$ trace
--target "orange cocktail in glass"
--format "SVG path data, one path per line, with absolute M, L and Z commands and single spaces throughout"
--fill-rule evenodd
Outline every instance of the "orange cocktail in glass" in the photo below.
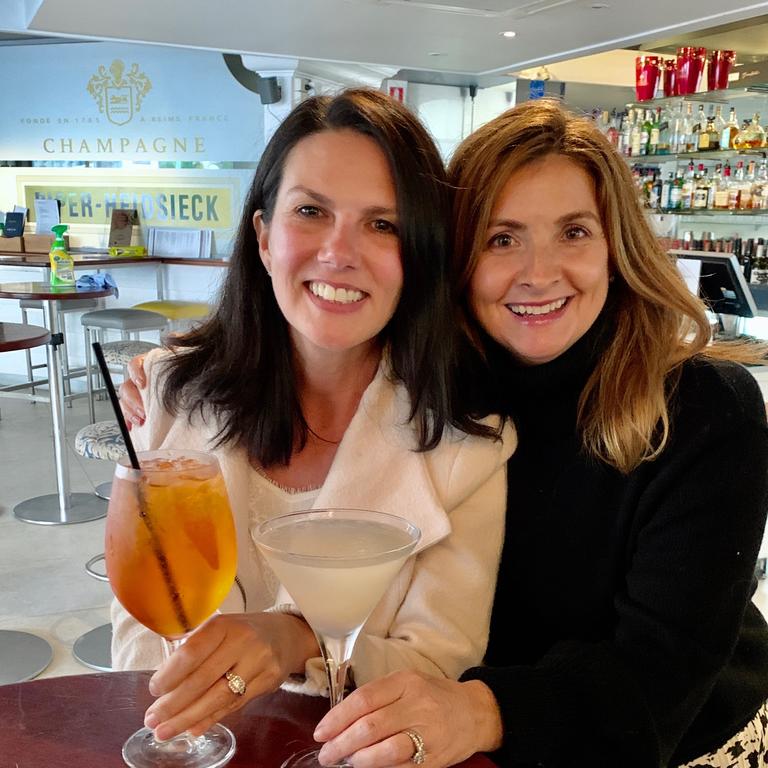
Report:
M 237 548 L 235 531 L 226 489 L 217 460 L 212 455 L 191 451 L 164 450 L 138 454 L 141 470 L 134 469 L 124 461 L 117 465 L 108 509 L 105 549 L 107 573 L 114 593 L 125 609 L 142 624 L 163 637 L 168 654 L 189 633 L 213 614 L 231 589 L 236 574 Z M 187 768 L 207 768 L 224 765 L 234 752 L 234 738 L 229 730 L 218 724 L 203 736 L 194 738 L 185 735 L 164 743 L 155 742 L 151 729 L 143 728 L 127 741 L 122 750 L 127 764 L 136 768 L 165 764 Z

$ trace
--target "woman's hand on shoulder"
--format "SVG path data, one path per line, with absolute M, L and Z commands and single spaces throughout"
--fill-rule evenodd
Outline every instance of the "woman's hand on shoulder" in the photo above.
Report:
M 500 747 L 502 736 L 502 723 L 495 697 L 484 683 L 477 681 L 461 683 L 412 671 L 394 673 L 365 685 L 353 692 L 321 720 L 315 731 L 315 738 L 325 743 L 319 756 L 323 765 L 333 765 L 347 756 L 356 768 L 379 768 L 409 764 L 415 752 L 415 743 L 406 732 L 411 731 L 421 737 L 429 768 L 441 768 L 463 761 L 476 752 L 491 751 Z
M 215 616 L 193 633 L 154 674 L 150 681 L 150 692 L 159 698 L 148 709 L 145 715 L 145 725 L 155 730 L 157 737 L 166 740 L 186 730 L 197 736 L 206 731 L 211 725 L 257 696 L 274 690 L 293 672 L 303 672 L 306 660 L 319 654 L 314 636 L 304 620 L 295 616 L 277 613 L 229 614 Z M 234 693 L 224 675 L 231 671 L 245 682 L 244 694 Z
M 138 355 L 131 359 L 127 366 L 128 376 L 118 389 L 121 409 L 129 431 L 133 425 L 141 426 L 146 418 L 142 396 L 140 390 L 146 387 L 146 378 L 144 370 L 144 355 Z

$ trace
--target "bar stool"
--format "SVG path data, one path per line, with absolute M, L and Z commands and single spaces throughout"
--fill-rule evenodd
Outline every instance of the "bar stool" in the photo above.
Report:
M 56 312 L 58 313 L 59 327 L 64 330 L 65 325 L 64 314 L 74 312 L 85 312 L 99 308 L 101 302 L 97 299 L 84 299 L 64 302 L 56 302 Z M 23 323 L 28 324 L 28 311 L 33 310 L 39 310 L 45 320 L 45 308 L 41 300 L 23 299 L 19 302 Z M 63 378 L 65 396 L 71 394 L 70 377 L 70 371 L 66 341 L 62 346 Z M 35 394 L 34 370 L 40 368 L 48 368 L 46 363 L 32 365 L 31 350 L 25 350 L 28 379 L 31 384 L 31 394 Z
M 77 661 L 90 668 L 100 671 L 112 671 L 112 665 L 111 656 L 112 626 L 110 622 L 99 626 L 78 637 L 73 646 L 73 655 Z M 105 555 L 102 553 L 89 559 L 85 566 L 86 573 L 93 578 L 105 582 L 109 581 L 106 573 L 96 570 L 95 565 L 105 560 Z
M 84 457 L 116 462 L 126 454 L 125 444 L 117 422 L 113 421 L 103 421 L 81 427 L 75 438 L 75 449 L 78 454 Z M 77 638 L 73 646 L 73 655 L 81 663 L 90 668 L 102 671 L 110 671 L 112 667 L 111 662 L 111 649 L 112 629 L 111 624 L 107 623 L 85 633 Z M 86 574 L 100 581 L 109 581 L 106 573 L 96 569 L 96 565 L 105 559 L 104 552 L 90 558 L 85 565 Z M 95 490 L 96 494 L 102 498 L 108 499 L 111 491 L 111 482 L 98 485 Z M 137 344 L 142 342 L 124 342 L 128 344 Z
M 211 312 L 211 306 L 205 302 L 174 300 L 153 300 L 134 305 L 134 309 L 141 309 L 156 312 L 166 317 L 174 328 L 179 329 L 191 325 L 193 321 L 205 318 Z
M 168 322 L 165 316 L 155 312 L 130 308 L 114 308 L 91 311 L 84 314 L 81 318 L 81 323 L 84 328 L 85 344 L 86 376 L 88 392 L 89 410 L 89 415 L 91 423 L 95 422 L 95 411 L 93 399 L 93 377 L 91 348 L 92 332 L 97 331 L 101 340 L 106 330 L 118 331 L 121 335 L 121 341 L 128 341 L 132 335 L 137 341 L 140 332 L 166 329 Z
M 22 682 L 33 679 L 46 669 L 52 660 L 53 656 L 53 648 L 46 640 L 30 633 L 12 630 L 0 630 L 0 685 Z

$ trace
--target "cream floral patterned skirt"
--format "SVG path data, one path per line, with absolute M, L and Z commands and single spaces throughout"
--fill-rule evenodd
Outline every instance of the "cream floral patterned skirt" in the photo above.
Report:
M 765 702 L 750 722 L 719 749 L 678 767 L 679 768 L 759 768 L 768 765 L 768 702 Z

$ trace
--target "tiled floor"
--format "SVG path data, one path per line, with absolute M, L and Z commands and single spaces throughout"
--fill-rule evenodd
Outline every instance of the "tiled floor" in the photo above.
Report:
M 13 515 L 13 506 L 29 497 L 56 492 L 49 405 L 2 398 L 0 402 L 0 585 L 0 629 L 14 629 L 32 632 L 48 640 L 54 648 L 54 659 L 42 676 L 57 676 L 91 671 L 75 660 L 72 654 L 73 643 L 81 634 L 108 621 L 111 592 L 107 583 L 97 581 L 85 573 L 84 566 L 89 558 L 103 551 L 104 519 L 73 525 L 36 525 L 20 522 Z M 72 450 L 76 431 L 88 422 L 86 400 L 80 398 L 65 410 L 69 465 L 73 491 L 92 492 L 95 484 L 111 479 L 113 465 L 108 462 L 83 459 Z M 108 404 L 99 402 L 96 418 L 109 419 Z
M 111 594 L 108 584 L 94 580 L 85 573 L 84 566 L 88 559 L 103 550 L 104 520 L 65 526 L 42 526 L 23 523 L 15 519 L 12 511 L 15 504 L 32 496 L 55 492 L 54 462 L 52 454 L 50 409 L 46 404 L 33 405 L 19 400 L 0 399 L 0 587 L 0 628 L 30 631 L 47 639 L 54 646 L 54 659 L 42 677 L 85 673 L 91 671 L 73 658 L 72 645 L 81 634 L 108 621 L 108 610 Z M 66 412 L 70 472 L 73 491 L 92 491 L 95 484 L 111 479 L 112 465 L 107 462 L 82 459 L 71 450 L 77 430 L 87 423 L 86 400 L 79 399 Z M 759 584 L 757 600 L 763 612 L 768 611 L 768 579 Z M 108 403 L 98 402 L 97 419 L 108 419 L 110 415 Z

